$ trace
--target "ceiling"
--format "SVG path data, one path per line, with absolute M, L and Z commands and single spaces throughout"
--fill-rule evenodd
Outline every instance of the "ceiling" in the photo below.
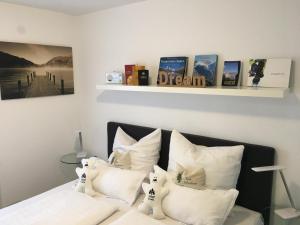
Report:
M 146 1 L 144 0 L 0 0 L 0 1 L 15 4 L 28 6 L 38 8 L 51 10 L 60 12 L 72 15 L 80 15 L 89 13 L 101 10 L 115 7 L 133 3 L 137 2 Z

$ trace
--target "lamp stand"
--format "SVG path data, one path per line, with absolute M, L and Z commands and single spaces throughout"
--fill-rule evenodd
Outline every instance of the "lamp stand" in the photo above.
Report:
M 275 213 L 279 216 L 284 219 L 291 219 L 295 218 L 300 217 L 300 211 L 296 210 L 296 208 L 293 200 L 289 189 L 285 178 L 283 173 L 282 170 L 279 170 L 280 174 L 281 177 L 287 193 L 290 203 L 292 207 L 293 208 L 287 208 L 275 210 Z

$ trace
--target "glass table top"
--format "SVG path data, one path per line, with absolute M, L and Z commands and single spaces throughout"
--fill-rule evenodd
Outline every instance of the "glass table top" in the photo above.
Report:
M 60 158 L 60 162 L 67 164 L 81 164 L 81 160 L 84 158 L 89 158 L 90 156 L 88 155 L 84 157 L 79 158 L 77 157 L 77 153 L 70 153 L 65 155 L 64 155 Z

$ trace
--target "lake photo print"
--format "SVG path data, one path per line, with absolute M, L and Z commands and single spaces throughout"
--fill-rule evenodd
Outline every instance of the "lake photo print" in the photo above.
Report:
M 51 46 L 47 45 L 31 44 L 7 42 L 0 42 L 0 76 L 1 98 L 3 100 L 25 98 L 62 95 L 74 94 L 73 64 L 72 51 L 72 47 Z

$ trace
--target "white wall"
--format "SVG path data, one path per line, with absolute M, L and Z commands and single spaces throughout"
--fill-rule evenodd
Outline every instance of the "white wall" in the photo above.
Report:
M 298 42 L 300 38 L 300 2 L 296 0 L 269 0 L 265 1 L 215 0 L 151 0 L 87 15 L 78 18 L 48 11 L 0 3 L 0 40 L 73 46 L 75 73 L 75 95 L 6 101 L 0 102 L 0 188 L 3 206 L 44 191 L 65 181 L 69 176 L 64 173 L 64 168 L 59 162 L 60 156 L 73 150 L 73 131 L 80 127 L 79 118 L 84 129 L 84 137 L 85 143 L 90 152 L 106 158 L 106 123 L 111 120 L 171 129 L 175 128 L 181 131 L 272 146 L 277 149 L 280 164 L 287 165 L 286 175 L 297 204 L 300 208 L 300 179 L 298 175 L 300 141 L 298 132 L 300 128 L 300 48 Z M 239 59 L 246 60 L 250 57 L 293 57 L 294 63 L 292 77 L 293 92 L 287 99 L 277 100 L 231 97 L 195 96 L 137 93 L 101 93 L 95 90 L 96 83 L 104 83 L 104 72 L 118 69 L 122 70 L 124 64 L 133 63 L 145 64 L 149 68 L 154 81 L 156 76 L 160 57 L 186 55 L 190 57 L 191 68 L 194 54 L 216 53 L 220 56 L 219 71 L 219 84 L 221 79 L 222 63 L 224 59 Z M 280 180 L 275 185 L 275 205 L 288 205 Z
M 59 162 L 60 157 L 64 154 L 73 151 L 74 137 L 74 130 L 78 128 L 79 124 L 78 103 L 78 94 L 73 95 L 15 100 L 0 101 L 0 188 L 2 200 L 2 206 L 6 206 L 15 202 L 40 193 L 60 184 L 71 178 L 68 175 L 69 169 L 62 166 Z M 75 68 L 77 67 L 76 55 L 78 54 L 75 44 L 76 44 L 75 26 L 73 17 L 48 11 L 0 3 L 0 41 L 11 41 L 27 43 L 34 43 L 72 46 L 75 59 Z M 75 70 L 75 92 L 77 92 L 78 82 L 78 72 Z
M 296 0 L 254 0 L 250 1 L 232 0 L 225 1 L 219 0 L 151 0 L 87 15 L 80 18 L 81 26 L 81 39 L 79 67 L 80 73 L 80 88 L 82 92 L 81 111 L 81 117 L 86 143 L 90 151 L 106 158 L 106 123 L 111 120 L 170 129 L 175 128 L 181 131 L 222 138 L 271 146 L 277 148 L 278 158 L 278 163 L 288 166 L 286 171 L 287 179 L 298 206 L 300 209 L 300 179 L 299 175 L 300 145 L 299 133 L 300 129 L 300 53 L 299 41 L 300 37 L 300 2 Z M 151 77 L 156 78 L 160 56 L 171 56 L 186 55 L 190 57 L 190 65 L 192 65 L 194 54 L 216 53 L 220 56 L 219 69 L 219 84 L 221 77 L 223 59 L 239 59 L 246 60 L 251 57 L 291 57 L 294 61 L 292 77 L 292 86 L 293 91 L 288 98 L 281 100 L 211 96 L 189 96 L 162 94 L 102 92 L 95 90 L 95 85 L 104 83 L 104 72 L 123 69 L 123 65 L 131 63 L 145 64 L 150 69 Z M 275 185 L 275 205 L 287 205 L 287 199 L 279 179 Z

